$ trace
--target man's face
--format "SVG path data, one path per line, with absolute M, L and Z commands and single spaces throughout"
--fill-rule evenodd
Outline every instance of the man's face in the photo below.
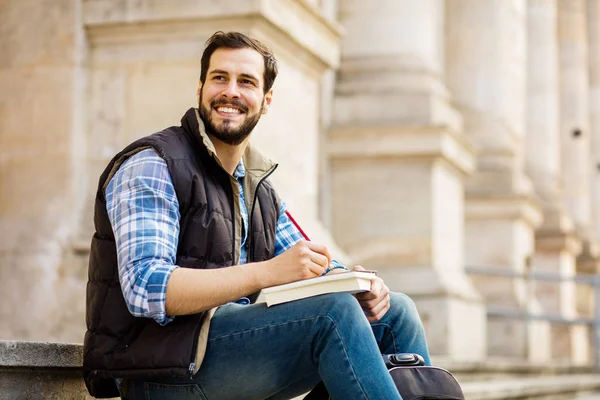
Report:
M 263 57 L 253 49 L 246 48 L 242 49 L 218 49 L 211 56 L 205 82 L 199 86 L 199 101 L 200 115 L 206 127 L 208 133 L 223 142 L 232 145 L 238 145 L 246 139 L 258 122 L 262 113 L 266 114 L 271 101 L 272 91 L 264 95 L 264 83 L 263 79 L 264 67 Z

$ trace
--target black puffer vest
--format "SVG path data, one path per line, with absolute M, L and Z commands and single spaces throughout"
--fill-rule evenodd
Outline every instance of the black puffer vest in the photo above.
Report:
M 113 378 L 118 377 L 147 378 L 189 376 L 191 365 L 194 361 L 200 326 L 205 313 L 177 317 L 164 327 L 151 319 L 133 317 L 128 310 L 119 284 L 115 240 L 106 210 L 105 187 L 123 162 L 131 155 L 145 148 L 153 148 L 166 162 L 176 191 L 181 219 L 176 264 L 181 267 L 210 269 L 231 266 L 239 261 L 239 247 L 241 240 L 241 215 L 239 209 L 239 190 L 237 181 L 222 168 L 206 135 L 196 109 L 192 108 L 182 117 L 182 127 L 172 127 L 136 141 L 115 156 L 100 177 L 96 199 L 94 220 L 96 231 L 92 239 L 87 289 L 86 332 L 84 343 L 84 377 L 89 393 L 96 397 L 117 397 L 118 393 Z M 249 213 L 248 262 L 268 260 L 274 256 L 276 227 L 280 202 L 267 177 L 276 167 L 249 148 L 243 158 L 247 171 L 244 184 L 245 196 Z M 249 297 L 253 303 L 259 295 L 255 293 Z

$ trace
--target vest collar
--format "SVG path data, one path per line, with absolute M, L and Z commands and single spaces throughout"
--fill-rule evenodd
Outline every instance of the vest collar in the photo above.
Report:
M 204 124 L 200 116 L 197 108 L 190 108 L 185 114 L 181 122 L 185 130 L 191 134 L 195 138 L 195 142 L 207 149 L 208 153 L 216 160 L 218 164 L 222 167 L 221 161 L 218 157 L 214 145 L 206 132 Z M 243 162 L 247 173 L 257 178 L 266 174 L 277 166 L 274 162 L 260 153 L 250 142 L 243 155 Z

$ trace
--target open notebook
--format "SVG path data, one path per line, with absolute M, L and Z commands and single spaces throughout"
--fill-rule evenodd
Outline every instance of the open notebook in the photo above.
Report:
M 372 280 L 376 278 L 375 272 L 351 271 L 331 273 L 327 275 L 266 288 L 262 291 L 268 307 L 278 304 L 309 297 L 328 293 L 343 292 L 353 293 L 362 292 L 370 290 Z

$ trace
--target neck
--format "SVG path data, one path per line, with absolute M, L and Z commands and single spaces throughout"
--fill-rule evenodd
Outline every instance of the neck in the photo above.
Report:
M 244 140 L 243 142 L 238 145 L 231 145 L 223 142 L 218 139 L 212 135 L 208 134 L 215 148 L 216 153 L 223 167 L 232 176 L 243 155 L 248 145 L 249 137 Z

